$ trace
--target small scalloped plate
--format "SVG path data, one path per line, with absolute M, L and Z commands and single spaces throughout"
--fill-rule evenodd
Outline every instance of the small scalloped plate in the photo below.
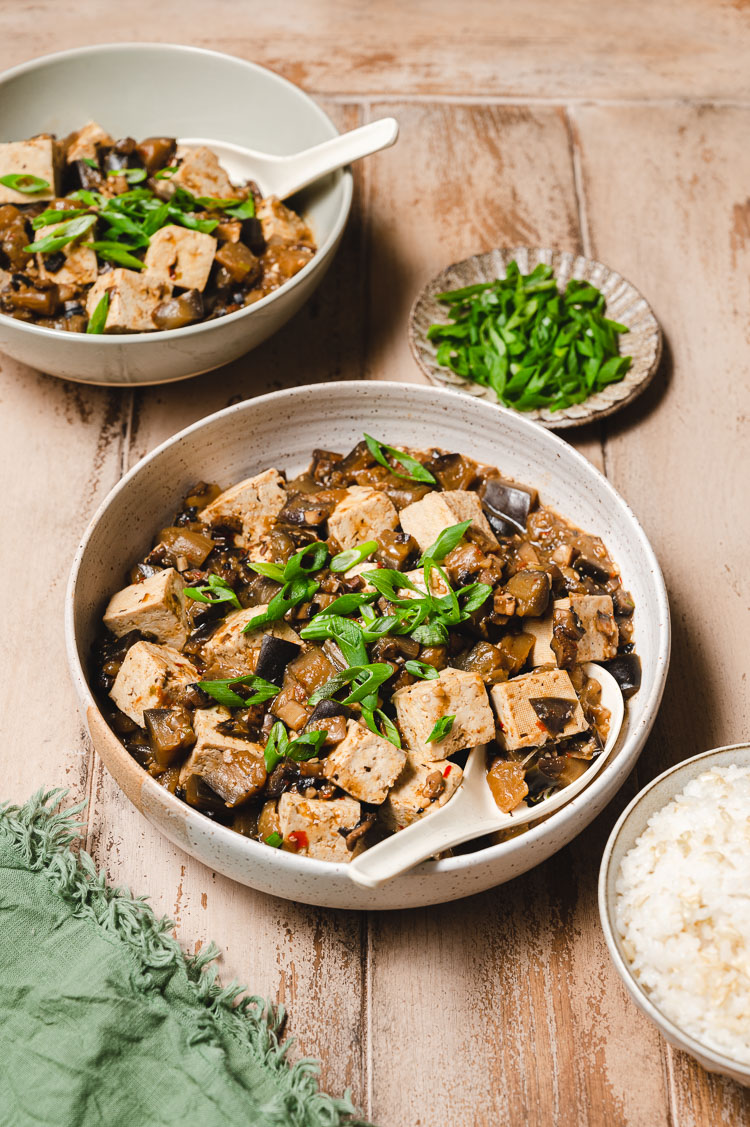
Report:
M 422 370 L 433 383 L 497 403 L 494 390 L 462 379 L 449 369 L 437 365 L 435 345 L 426 338 L 430 324 L 447 322 L 447 309 L 436 300 L 436 295 L 442 292 L 504 277 L 510 261 L 515 260 L 523 274 L 529 273 L 540 263 L 551 264 L 559 287 L 563 290 L 571 278 L 589 281 L 603 292 L 606 300 L 606 316 L 627 326 L 630 331 L 622 340 L 627 353 L 634 361 L 622 381 L 610 385 L 581 403 L 553 413 L 545 408 L 518 413 L 554 430 L 582 425 L 611 414 L 630 402 L 648 386 L 657 370 L 662 350 L 661 330 L 649 305 L 637 289 L 620 275 L 598 261 L 567 252 L 522 246 L 495 250 L 460 261 L 443 270 L 421 291 L 412 308 L 409 323 L 409 342 L 415 359 Z

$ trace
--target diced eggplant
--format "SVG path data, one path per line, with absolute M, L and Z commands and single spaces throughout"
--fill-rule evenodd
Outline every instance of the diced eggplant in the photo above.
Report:
M 159 572 L 161 568 L 145 563 L 138 563 L 131 569 L 129 577 L 131 584 L 139 583 L 151 577 Z
M 541 698 L 529 698 L 529 703 L 541 722 L 549 733 L 555 736 L 560 735 L 575 712 L 575 702 L 569 699 L 553 697 L 543 697 Z
M 405 532 L 386 529 L 378 533 L 379 548 L 373 559 L 384 567 L 405 572 L 414 563 L 419 549 L 416 540 Z
M 218 264 L 226 269 L 235 283 L 249 283 L 259 276 L 261 269 L 260 261 L 243 242 L 224 242 L 216 252 L 215 259 Z
M 156 307 L 153 314 L 153 320 L 157 328 L 164 330 L 181 328 L 202 318 L 204 314 L 204 307 L 201 293 L 195 288 L 184 293 L 167 298 Z
M 607 582 L 612 576 L 611 570 L 605 566 L 603 562 L 592 557 L 581 555 L 575 560 L 575 568 L 579 573 L 587 576 L 601 584 Z
M 176 150 L 176 139 L 168 137 L 150 137 L 145 139 L 136 146 L 136 151 L 147 171 L 148 175 L 152 176 L 155 172 L 171 164 Z
M 105 172 L 113 172 L 140 165 L 141 161 L 137 151 L 137 144 L 133 138 L 127 137 L 117 141 L 113 147 L 104 153 L 102 161 Z
M 506 536 L 525 533 L 529 513 L 536 503 L 537 499 L 536 491 L 529 490 L 495 477 L 488 479 L 482 500 L 486 516 L 491 526 L 497 535 Z
M 242 242 L 250 249 L 253 254 L 259 257 L 266 251 L 266 245 L 260 220 L 256 217 L 251 217 L 246 219 L 242 222 L 241 237 Z
M 157 765 L 163 769 L 170 767 L 178 756 L 189 749 L 195 742 L 195 735 L 188 713 L 182 709 L 155 708 L 144 710 L 144 722 L 148 734 L 153 757 Z
M 630 593 L 620 586 L 612 594 L 614 609 L 615 614 L 620 617 L 629 617 L 634 613 L 635 607 L 634 601 Z
M 636 693 L 640 688 L 642 674 L 640 658 L 636 653 L 627 653 L 608 660 L 602 661 L 601 665 L 614 677 L 620 687 L 623 697 L 627 699 Z
M 5 302 L 13 308 L 30 312 L 42 316 L 52 316 L 56 311 L 59 305 L 59 294 L 57 286 L 54 285 L 44 289 L 23 289 L 16 291 L 10 290 L 5 296 Z
M 164 559 L 169 566 L 176 566 L 181 570 L 186 570 L 184 566 L 180 567 L 181 563 L 187 562 L 187 567 L 196 568 L 201 566 L 214 547 L 214 542 L 207 536 L 183 527 L 172 526 L 161 530 L 159 537 L 159 546 L 163 546 L 165 550 Z
M 514 597 L 516 601 L 515 613 L 522 617 L 542 617 L 548 608 L 551 587 L 549 575 L 546 571 L 540 571 L 525 569 L 516 573 L 507 583 L 505 587 L 506 592 Z
M 471 460 L 458 453 L 449 453 L 445 454 L 434 454 L 427 464 L 428 468 L 438 480 L 443 490 L 449 491 L 462 490 L 468 490 L 476 480 L 477 474 L 477 465 Z
M 297 643 L 267 634 L 262 639 L 258 660 L 255 671 L 256 676 L 261 677 L 272 684 L 281 685 L 287 665 L 297 657 L 301 648 Z
M 507 663 L 507 654 L 491 643 L 480 641 L 470 650 L 456 661 L 457 667 L 463 670 L 478 673 L 486 684 L 494 684 L 508 680 Z
M 529 791 L 525 778 L 524 767 L 519 763 L 497 758 L 491 765 L 487 774 L 487 782 L 495 802 L 500 810 L 505 813 L 509 813 L 525 798 Z
M 314 494 L 298 492 L 291 495 L 276 519 L 280 523 L 320 531 L 335 508 L 335 498 L 321 499 L 321 494 Z
M 98 164 L 92 168 L 83 158 L 69 163 L 66 167 L 64 176 L 66 192 L 82 189 L 97 190 L 101 188 L 104 180 Z

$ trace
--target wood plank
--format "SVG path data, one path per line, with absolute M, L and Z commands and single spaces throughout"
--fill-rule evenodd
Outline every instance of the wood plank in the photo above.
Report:
M 3 483 L 4 571 L 2 676 L 4 707 L 0 713 L 0 742 L 4 750 L 2 799 L 24 801 L 37 787 L 69 787 L 71 803 L 85 797 L 90 784 L 90 754 L 67 672 L 63 631 L 64 594 L 72 559 L 88 519 L 119 476 L 123 435 L 130 406 L 130 394 L 85 387 L 37 373 L 5 356 L 0 356 L 0 479 Z
M 251 5 L 242 10 L 225 0 L 214 5 L 210 22 L 200 0 L 184 0 L 174 12 L 179 12 L 179 41 L 239 55 L 274 69 L 312 92 L 350 96 L 414 95 L 434 97 L 469 96 L 481 100 L 495 95 L 534 100 L 541 96 L 563 99 L 678 97 L 739 99 L 750 97 L 750 71 L 747 66 L 750 26 L 746 3 L 716 3 L 706 0 L 683 0 L 682 4 L 603 0 L 593 10 L 584 0 L 561 0 L 553 5 L 543 0 L 478 0 L 460 7 L 448 0 L 406 4 L 382 0 L 375 13 L 368 3 L 334 0 L 286 0 L 281 4 Z M 36 55 L 92 43 L 174 39 L 174 21 L 167 17 L 156 23 L 145 0 L 112 8 L 103 26 L 97 0 L 77 0 L 75 20 L 61 21 L 52 0 L 38 0 L 33 4 L 0 6 L 0 67 L 9 67 Z
M 175 935 L 191 950 L 199 949 L 214 937 L 224 953 L 219 968 L 224 981 L 235 979 L 248 985 L 252 993 L 269 997 L 289 1008 L 288 1034 L 299 1038 L 291 1057 L 323 1057 L 323 1083 L 334 1093 L 352 1089 L 355 1101 L 363 1101 L 364 1048 L 360 1035 L 363 998 L 362 921 L 353 913 L 325 911 L 269 898 L 215 874 L 170 844 L 133 809 L 97 758 L 94 774 L 88 848 L 113 881 L 150 894 L 156 910 L 175 919 Z M 364 294 L 361 260 L 361 223 L 358 202 L 338 258 L 317 295 L 296 317 L 290 327 L 244 359 L 198 379 L 135 392 L 136 407 L 126 459 L 130 465 L 159 442 L 192 421 L 238 400 L 300 382 L 361 376 Z M 354 107 L 330 106 L 342 129 L 359 123 L 359 111 Z
M 672 108 L 587 108 L 576 112 L 585 198 L 596 256 L 617 267 L 648 295 L 668 340 L 668 363 L 662 378 L 642 400 L 611 421 L 606 449 L 608 473 L 638 513 L 661 561 L 671 599 L 674 634 L 670 676 L 657 727 L 639 767 L 643 782 L 672 763 L 712 747 L 748 738 L 750 705 L 747 692 L 747 639 L 750 628 L 750 582 L 746 565 L 748 460 L 747 421 L 750 416 L 750 387 L 746 378 L 747 311 L 750 300 L 749 155 L 744 139 L 750 126 L 750 110 L 678 107 Z M 672 1054 L 674 1117 L 676 1125 L 750 1122 L 750 1100 L 746 1091 L 711 1078 L 681 1054 Z
M 666 1099 L 657 1039 L 644 1020 L 636 1041 L 621 1022 L 622 995 L 599 934 L 595 900 L 596 869 L 614 808 L 574 845 L 531 874 L 477 898 L 416 913 L 371 915 L 373 1117 L 393 1127 L 463 1122 L 498 1127 L 586 1121 L 587 1109 L 596 1109 L 596 1122 L 649 1125 Z M 402 124 L 402 142 L 373 173 L 368 203 L 371 226 L 371 325 L 367 369 L 372 378 L 420 379 L 404 338 L 405 315 L 414 294 L 441 267 L 468 254 L 522 241 L 582 250 L 568 129 L 559 110 L 397 105 L 394 109 Z M 598 430 L 580 440 L 587 453 L 600 453 Z M 641 1079 L 633 1092 L 629 1076 L 636 1067 Z

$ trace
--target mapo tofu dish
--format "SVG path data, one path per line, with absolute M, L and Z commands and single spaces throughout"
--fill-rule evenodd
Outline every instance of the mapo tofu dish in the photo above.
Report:
M 173 137 L 113 139 L 98 123 L 90 122 L 62 140 L 45 133 L 23 141 L 0 144 L 0 312 L 43 327 L 65 331 L 116 334 L 176 329 L 229 314 L 253 304 L 285 283 L 309 262 L 317 249 L 312 231 L 302 217 L 273 197 L 263 198 L 256 183 L 233 184 L 213 151 L 206 147 L 181 148 Z
M 308 470 L 291 480 L 274 467 L 225 488 L 201 482 L 189 490 L 171 524 L 156 535 L 153 548 L 108 603 L 94 657 L 94 680 L 110 725 L 140 764 L 176 796 L 203 813 L 269 846 L 324 860 L 347 862 L 368 846 L 445 805 L 460 785 L 469 748 L 487 747 L 487 784 L 503 812 L 539 803 L 580 777 L 603 750 L 609 719 L 597 680 L 584 672 L 586 662 L 600 662 L 614 675 L 627 698 L 640 687 L 640 665 L 633 646 L 633 603 L 602 540 L 578 529 L 540 502 L 537 492 L 458 452 L 401 450 L 367 435 L 347 455 L 315 449 Z

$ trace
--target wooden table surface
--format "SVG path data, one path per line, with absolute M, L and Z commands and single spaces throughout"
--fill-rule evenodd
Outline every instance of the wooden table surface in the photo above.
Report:
M 315 94 L 341 129 L 390 113 L 402 124 L 399 145 L 358 167 L 354 210 L 342 249 L 327 279 L 292 328 L 239 363 L 186 383 L 132 392 L 67 384 L 0 357 L 5 577 L 0 654 L 3 690 L 3 794 L 21 800 L 41 784 L 68 786 L 71 801 L 87 797 L 87 846 L 113 882 L 126 883 L 176 920 L 176 934 L 191 952 L 214 938 L 224 950 L 222 972 L 288 1005 L 296 1053 L 322 1057 L 324 1085 L 335 1092 L 351 1086 L 354 1098 L 381 1127 L 543 1127 L 576 1125 L 706 1127 L 750 1123 L 750 1100 L 740 1087 L 708 1075 L 666 1044 L 629 1001 L 605 952 L 596 909 L 596 876 L 604 842 L 624 803 L 655 774 L 688 755 L 750 736 L 747 676 L 750 590 L 747 568 L 750 386 L 750 5 L 706 0 L 612 2 L 475 0 L 471 6 L 446 2 L 280 0 L 274 5 L 162 1 L 156 24 L 146 0 L 108 6 L 77 0 L 60 16 L 59 4 L 0 2 L 0 68 L 81 43 L 162 38 L 216 48 L 268 65 Z M 645 398 L 598 428 L 565 435 L 609 476 L 640 517 L 662 564 L 671 600 L 674 636 L 671 672 L 661 713 L 637 770 L 607 811 L 571 845 L 533 872 L 476 898 L 425 910 L 361 914 L 315 909 L 265 897 L 216 875 L 169 844 L 128 804 L 93 754 L 68 683 L 62 634 L 63 595 L 70 562 L 86 522 L 123 471 L 161 440 L 194 420 L 237 400 L 300 382 L 345 378 L 419 380 L 404 333 L 411 299 L 433 272 L 468 254 L 520 242 L 586 252 L 614 266 L 647 295 L 665 331 L 663 370 Z

